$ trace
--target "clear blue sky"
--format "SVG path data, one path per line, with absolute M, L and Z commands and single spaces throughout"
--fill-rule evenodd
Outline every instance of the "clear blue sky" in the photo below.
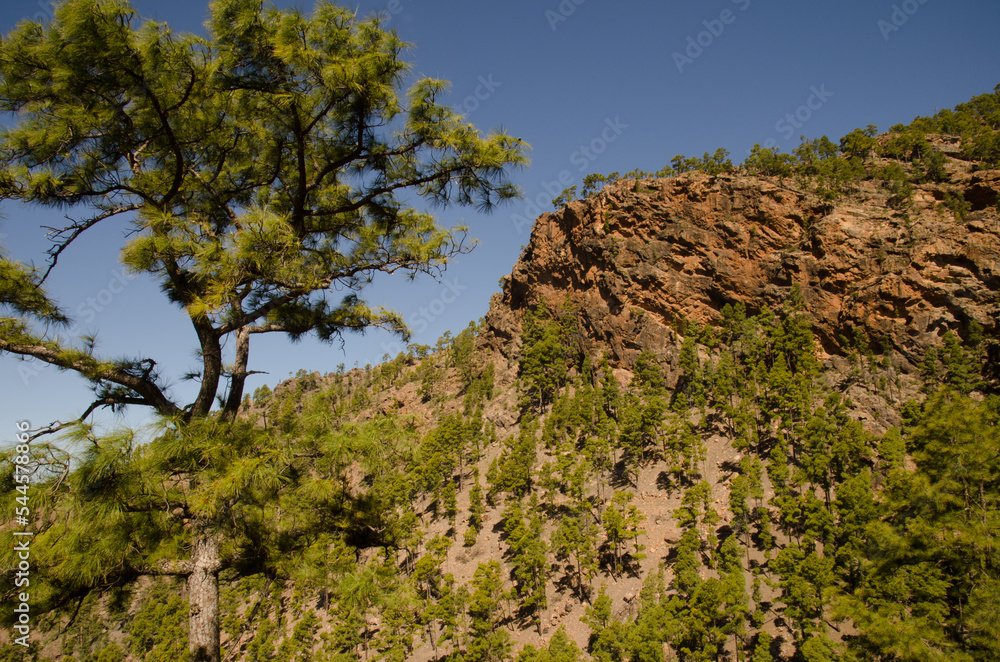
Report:
M 510 0 L 506 1 L 363 0 L 356 5 L 361 14 L 386 11 L 390 25 L 413 47 L 404 54 L 415 74 L 451 80 L 453 101 L 483 130 L 502 125 L 532 145 L 532 166 L 516 175 L 526 199 L 486 217 L 473 209 L 455 208 L 439 213 L 443 224 L 467 224 L 481 243 L 473 253 L 453 261 L 442 282 L 382 279 L 368 293 L 369 302 L 399 310 L 415 330 L 413 341 L 432 345 L 445 330 L 456 332 L 486 313 L 490 299 L 529 239 L 530 225 L 520 220 L 550 209 L 562 177 L 577 185 L 586 173 L 658 169 L 676 154 L 697 155 L 723 147 L 739 162 L 754 143 L 771 140 L 784 151 L 796 147 L 800 135 L 840 137 L 856 127 L 875 123 L 882 131 L 989 91 L 1000 81 L 1000 4 L 996 0 L 812 1 L 715 0 L 711 1 Z M 80 331 L 97 332 L 104 352 L 154 358 L 172 379 L 176 393 L 188 395 L 192 389 L 179 376 L 197 366 L 194 336 L 182 312 L 166 304 L 154 283 L 121 277 L 116 257 L 124 225 L 94 230 L 65 254 L 49 290 L 78 319 Z M 11 439 L 15 420 L 27 419 L 36 425 L 73 417 L 90 403 L 85 382 L 74 375 L 19 362 L 7 356 L 0 358 L 0 439 Z M 250 368 L 269 372 L 250 381 L 249 391 L 262 384 L 273 385 L 300 368 L 329 372 L 339 365 L 375 363 L 399 348 L 385 333 L 348 336 L 344 348 L 306 341 L 293 345 L 283 338 L 255 339 Z M 59 224 L 62 215 L 8 205 L 1 208 L 2 245 L 12 256 L 41 264 L 47 246 L 41 226 Z M 208 3 L 203 0 L 133 0 L 140 14 L 187 31 L 201 31 Z M 6 32 L 22 19 L 49 15 L 45 0 L 6 0 L 0 9 L 0 29 Z M 309 12 L 310 2 L 293 5 Z

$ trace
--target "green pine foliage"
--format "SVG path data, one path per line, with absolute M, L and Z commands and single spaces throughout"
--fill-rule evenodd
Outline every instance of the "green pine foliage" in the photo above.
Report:
M 334 528 L 307 548 L 288 547 L 295 565 L 296 598 L 288 599 L 287 584 L 240 579 L 225 593 L 224 605 L 244 604 L 255 625 L 246 631 L 238 618 L 224 621 L 225 635 L 243 642 L 247 659 L 293 661 L 302 659 L 343 660 L 356 656 L 403 661 L 420 645 L 429 645 L 438 657 L 491 660 L 579 659 L 582 654 L 564 635 L 550 634 L 544 647 L 514 650 L 507 624 L 540 629 L 558 578 L 574 598 L 588 605 L 585 618 L 592 632 L 587 651 L 593 659 L 653 659 L 716 660 L 739 649 L 741 659 L 774 659 L 774 646 L 761 625 L 779 616 L 800 658 L 822 660 L 873 654 L 922 658 L 913 638 L 919 632 L 928 646 L 985 661 L 995 654 L 990 606 L 997 579 L 990 555 L 998 497 L 991 463 L 969 463 L 966 457 L 989 457 L 1000 409 L 992 398 L 975 403 L 958 389 L 932 394 L 923 407 L 909 406 L 904 426 L 875 439 L 849 417 L 849 403 L 835 391 L 817 400 L 811 336 L 791 308 L 750 317 L 733 310 L 713 352 L 701 345 L 706 372 L 728 355 L 733 369 L 758 376 L 757 388 L 740 382 L 716 392 L 717 372 L 706 379 L 706 402 L 731 405 L 755 392 L 766 398 L 802 375 L 808 398 L 764 411 L 750 408 L 757 434 L 728 481 L 728 531 L 720 529 L 712 485 L 700 478 L 687 482 L 674 518 L 683 533 L 672 545 L 665 572 L 643 571 L 644 521 L 628 490 L 611 491 L 599 512 L 592 510 L 596 475 L 572 487 L 574 448 L 586 448 L 600 416 L 622 417 L 634 400 L 660 396 L 664 387 L 657 362 L 645 355 L 635 366 L 633 383 L 617 395 L 610 385 L 604 395 L 584 379 L 557 393 L 541 424 L 525 418 L 521 434 L 508 438 L 488 486 L 506 501 L 502 524 L 505 554 L 502 562 L 486 562 L 464 583 L 443 568 L 456 555 L 454 530 L 426 538 L 401 504 L 441 484 L 441 517 L 447 517 L 447 485 L 457 487 L 460 461 L 444 440 L 470 450 L 483 418 L 444 413 L 421 440 L 400 438 L 388 455 L 374 442 L 402 433 L 390 421 L 352 428 L 343 436 L 310 414 L 329 406 L 330 399 L 308 399 L 301 411 L 302 446 L 316 480 L 300 477 L 282 489 L 282 516 L 298 527 Z M 157 583 L 128 628 L 130 650 L 146 659 L 168 659 L 184 649 L 185 608 L 175 587 Z M 468 474 L 470 547 L 478 548 L 478 533 L 491 511 L 474 462 Z M 598 577 L 618 581 L 633 574 L 644 579 L 639 597 L 624 612 L 594 585 Z M 131 463 L 124 438 L 113 455 L 86 469 L 89 481 L 110 480 Z M 940 370 L 961 376 L 972 347 L 951 341 L 942 348 Z M 117 659 L 113 643 L 96 638 L 75 652 L 78 659 Z M 662 426 L 645 445 L 649 462 L 663 462 L 652 455 L 678 414 L 662 410 Z M 546 503 L 534 455 L 550 456 L 553 498 Z M 351 488 L 349 465 L 359 460 L 373 488 L 367 497 Z M 837 636 L 837 620 L 850 620 L 858 634 Z M 382 551 L 362 562 L 355 551 L 373 545 Z M 340 519 L 312 513 L 340 509 Z M 765 498 L 768 478 L 776 496 Z M 314 594 L 324 608 L 309 608 Z M 731 429 L 724 413 L 718 424 Z
M 568 315 L 556 316 L 543 301 L 536 307 L 525 314 L 521 336 L 522 342 L 520 365 L 520 375 L 525 388 L 524 396 L 526 405 L 532 406 L 540 410 L 552 401 L 558 389 L 566 383 L 569 366 L 578 359 L 571 351 L 571 321 Z
M 474 463 L 482 446 L 483 422 L 480 413 L 468 419 L 461 414 L 455 414 L 443 417 L 439 425 L 426 436 L 418 449 L 417 464 L 414 474 L 417 484 L 431 496 L 432 507 L 437 514 L 447 516 L 452 523 L 457 515 L 456 491 L 461 485 L 470 460 Z
M 521 611 L 529 614 L 532 621 L 541 634 L 541 614 L 547 606 L 546 588 L 549 566 L 547 558 L 548 546 L 542 537 L 543 523 L 541 513 L 537 511 L 527 513 L 523 511 L 519 502 L 514 501 L 503 514 L 509 560 L 515 585 L 514 592 Z
M 498 627 L 502 616 L 504 590 L 500 563 L 495 560 L 484 564 L 480 563 L 475 572 L 471 584 L 471 592 L 468 605 L 469 629 L 466 651 L 466 658 L 474 662 L 490 662 L 504 658 L 511 650 L 510 634 L 506 629 Z
M 506 497 L 519 500 L 527 494 L 533 483 L 533 469 L 536 462 L 537 432 L 537 423 L 531 419 L 523 421 L 517 437 L 510 437 L 503 441 L 505 452 L 492 462 L 486 476 L 489 487 L 487 497 L 490 502 L 494 502 L 497 495 L 506 495 Z
M 629 491 L 616 491 L 601 515 L 601 522 L 604 530 L 606 545 L 609 549 L 615 573 L 620 572 L 626 561 L 631 564 L 641 561 L 645 556 L 641 553 L 646 547 L 639 543 L 639 537 L 646 533 L 640 528 L 645 517 L 632 502 L 634 495 Z M 633 551 L 629 552 L 628 547 L 630 543 Z
M 590 593 L 590 581 L 598 573 L 599 559 L 597 546 L 598 528 L 589 511 L 582 509 L 577 512 L 568 514 L 561 518 L 559 525 L 552 533 L 551 548 L 557 559 L 566 560 L 566 572 L 573 577 L 577 594 L 581 600 L 587 600 Z
M 795 162 L 792 156 L 778 151 L 773 148 L 764 148 L 758 143 L 753 146 L 750 153 L 742 163 L 742 167 L 760 176 L 771 177 L 785 177 L 792 175 Z
M 134 655 L 145 662 L 172 662 L 185 656 L 188 646 L 186 629 L 187 615 L 187 606 L 178 593 L 176 585 L 160 582 L 142 592 L 141 601 L 142 606 L 128 625 L 128 631 L 131 650 Z
M 470 490 L 469 497 L 469 511 L 468 524 L 464 538 L 465 546 L 473 546 L 477 539 L 478 534 L 483 525 L 485 512 L 486 512 L 484 501 L 483 492 L 480 483 L 478 467 L 473 470 L 473 484 Z
M 218 574 L 223 570 L 287 572 L 284 566 L 319 530 L 351 531 L 351 541 L 400 545 L 413 528 L 394 500 L 413 497 L 401 472 L 387 469 L 377 448 L 362 457 L 374 490 L 356 490 L 306 463 L 321 454 L 328 461 L 338 451 L 325 444 L 340 433 L 326 430 L 305 442 L 296 421 L 306 406 L 292 394 L 258 397 L 277 436 L 238 418 L 246 408 L 252 336 L 277 333 L 294 340 L 310 333 L 327 343 L 372 326 L 409 336 L 400 314 L 368 306 L 360 294 L 377 273 L 438 274 L 451 256 L 468 252 L 463 228 L 442 228 L 422 204 L 476 206 L 484 210 L 519 195 L 509 171 L 527 163 L 523 141 L 501 132 L 483 135 L 458 112 L 439 103 L 447 83 L 417 76 L 405 90 L 404 42 L 377 17 L 362 18 L 352 9 L 318 1 L 310 13 L 259 2 L 212 1 L 204 37 L 178 32 L 163 23 L 142 19 L 126 0 L 67 0 L 54 7 L 50 21 L 23 20 L 0 40 L 0 107 L 9 117 L 0 140 L 0 200 L 60 209 L 68 220 L 50 233 L 49 268 L 42 273 L 0 254 L 0 353 L 33 358 L 80 375 L 93 387 L 94 401 L 76 420 L 83 422 L 97 408 L 147 407 L 163 426 L 143 445 L 123 432 L 103 440 L 81 424 L 74 433 L 79 459 L 51 489 L 52 511 L 40 540 L 37 602 L 42 611 L 78 602 L 90 591 L 108 592 L 143 575 L 190 576 L 191 656 L 219 661 Z M 151 358 L 98 353 L 95 339 L 58 335 L 70 322 L 40 286 L 64 250 L 95 227 L 121 221 L 129 225 L 119 254 L 124 267 L 153 281 L 187 317 L 197 343 L 196 396 L 180 402 Z M 427 396 L 440 375 L 431 357 L 420 380 Z M 368 388 L 353 389 L 356 404 L 371 396 Z M 350 450 L 351 440 L 340 438 L 340 451 Z
M 905 211 L 916 184 L 945 182 L 949 180 L 946 155 L 934 147 L 929 138 L 933 133 L 961 137 L 961 158 L 974 162 L 974 168 L 996 168 L 1000 163 L 1000 123 L 997 109 L 1000 105 L 1000 85 L 991 93 L 980 95 L 951 109 L 945 109 L 932 117 L 917 117 L 910 125 L 894 125 L 884 138 L 880 138 L 874 125 L 854 129 L 836 142 L 825 136 L 809 139 L 803 136 L 800 145 L 789 154 L 756 143 L 738 168 L 733 165 L 726 150 L 721 148 L 700 158 L 678 155 L 656 173 L 637 170 L 627 173 L 623 179 L 636 179 L 635 191 L 640 191 L 639 180 L 655 177 L 670 177 L 694 171 L 715 175 L 741 170 L 758 176 L 782 179 L 792 177 L 812 187 L 822 198 L 830 200 L 852 192 L 862 179 L 881 180 L 890 192 L 889 206 L 901 211 Z M 591 174 L 584 178 L 579 197 L 586 199 L 620 178 L 618 172 L 607 175 Z M 968 211 L 967 203 L 952 195 L 945 203 L 960 221 Z M 577 185 L 564 190 L 552 203 L 557 209 L 577 198 Z M 896 163 L 874 166 L 875 156 L 908 164 L 905 168 Z
M 183 575 L 189 551 L 209 537 L 218 543 L 222 641 L 227 656 L 263 662 L 379 660 L 402 662 L 417 654 L 444 662 L 721 661 L 932 660 L 974 662 L 998 659 L 1000 484 L 1000 403 L 983 368 L 992 341 L 975 321 L 946 333 L 921 362 L 922 398 L 903 404 L 884 383 L 890 358 L 880 339 L 849 327 L 837 341 L 853 372 L 838 385 L 825 381 L 802 290 L 792 285 L 781 305 L 725 304 L 716 327 L 677 320 L 676 341 L 631 358 L 583 354 L 577 311 L 540 304 L 524 313 L 516 380 L 502 358 L 485 359 L 478 322 L 432 346 L 414 345 L 379 366 L 322 376 L 302 371 L 283 385 L 258 388 L 240 416 L 167 417 L 152 444 L 128 432 L 105 434 L 84 425 L 73 429 L 80 451 L 65 470 L 32 478 L 40 514 L 32 598 L 48 611 L 40 628 L 59 640 L 62 658 L 98 662 L 184 659 L 188 645 L 188 610 L 181 582 L 162 577 L 136 586 L 139 575 Z M 849 193 L 862 177 L 882 181 L 896 210 L 904 211 L 916 186 L 947 180 L 951 162 L 934 147 L 934 132 L 961 136 L 963 154 L 990 161 L 1000 123 L 998 92 L 876 137 L 874 126 L 853 131 L 839 141 L 806 139 L 790 156 L 756 146 L 742 169 L 812 187 L 828 197 Z M 40 273 L 3 259 L 0 303 L 13 314 L 2 326 L 6 339 L 31 340 L 34 329 L 25 319 L 65 322 L 39 286 Z M 877 436 L 855 417 L 846 389 L 859 389 L 898 409 L 902 423 Z M 664 174 L 700 170 L 717 177 L 736 171 L 723 149 L 698 159 L 676 156 Z M 301 301 L 272 320 L 294 335 L 335 313 Z M 16 478 L 16 449 L 0 460 L 0 496 L 9 517 L 27 486 Z M 387 413 L 385 394 L 414 383 L 427 417 Z M 60 360 L 84 368 L 107 387 L 107 367 L 91 356 L 92 348 L 59 348 Z M 557 623 L 573 606 L 590 632 L 584 652 Z M 38 174 L 22 183 L 40 196 L 74 172 Z M 0 558 L 8 573 L 17 564 L 10 530 L 0 532 Z M 725 438 L 735 452 L 714 466 L 708 462 L 708 446 Z M 495 395 L 518 401 L 516 429 L 504 422 Z M 161 218 L 138 234 L 164 226 L 164 247 L 174 243 L 177 220 Z M 349 301 L 345 327 L 376 319 Z M 164 258 L 140 237 L 132 260 Z M 640 505 L 651 497 L 670 505 L 648 521 Z M 584 196 L 619 177 L 588 175 Z M 430 89 L 411 101 L 424 112 L 435 110 Z M 269 241 L 290 241 L 283 230 L 262 220 Z M 536 643 L 518 648 L 513 633 L 530 628 Z M 675 526 L 676 537 L 658 541 L 646 531 Z M 206 290 L 195 303 L 208 312 L 218 291 Z M 420 249 L 434 262 L 444 235 Z M 139 377 L 147 367 L 134 362 L 117 368 Z M 24 33 L 15 48 L 44 48 Z M 23 651 L 6 646 L 0 659 L 19 659 Z M 968 207 L 958 199 L 948 202 L 958 216 Z M 390 38 L 371 25 L 372 38 Z
M 914 423 L 908 441 L 915 467 L 894 469 L 875 513 L 870 513 L 864 530 L 867 547 L 858 584 L 844 592 L 837 606 L 838 616 L 857 622 L 860 633 L 851 646 L 859 651 L 906 660 L 928 658 L 982 660 L 995 659 L 1000 652 L 997 625 L 993 615 L 1000 585 L 994 529 L 1000 517 L 1000 465 L 997 460 L 1000 435 L 1000 403 L 994 395 L 979 403 L 948 387 L 931 395 Z
M 582 658 L 582 653 L 573 641 L 569 638 L 564 627 L 560 627 L 552 636 L 546 649 L 538 650 L 529 644 L 522 649 L 517 658 L 517 662 L 579 662 Z

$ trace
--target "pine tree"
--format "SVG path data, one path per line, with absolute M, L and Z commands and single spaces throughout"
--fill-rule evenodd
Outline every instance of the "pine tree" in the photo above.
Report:
M 770 568 L 779 578 L 779 585 L 782 591 L 781 601 L 785 604 L 784 613 L 794 628 L 794 633 L 800 646 L 807 636 L 820 630 L 820 624 L 827 602 L 825 591 L 833 582 L 832 559 L 820 555 L 813 549 L 808 551 L 795 543 L 781 550 L 770 563 Z
M 695 325 L 688 323 L 685 329 L 685 334 L 679 357 L 679 365 L 682 370 L 682 376 L 675 390 L 674 411 L 682 412 L 689 406 L 702 406 L 704 402 L 704 392 L 703 375 L 697 351 L 698 331 Z
M 678 520 L 678 524 L 683 528 L 689 528 L 695 526 L 699 521 L 703 524 L 710 526 L 717 521 L 718 515 L 711 506 L 711 498 L 712 492 L 710 483 L 702 481 L 686 490 L 682 498 L 681 505 L 675 512 L 675 516 Z
M 899 429 L 894 426 L 885 432 L 880 441 L 877 454 L 880 461 L 880 471 L 885 475 L 894 470 L 901 469 L 905 458 L 905 444 Z
M 634 552 L 630 555 L 635 562 L 645 557 L 641 553 L 644 547 L 638 543 L 639 536 L 646 533 L 639 528 L 645 518 L 635 505 L 631 503 L 634 495 L 629 491 L 615 491 L 612 500 L 604 509 L 601 519 L 607 544 L 611 550 L 616 574 L 622 562 L 626 542 L 631 539 L 634 545 Z
M 519 509 L 506 519 L 505 528 L 508 534 L 507 540 L 510 550 L 510 560 L 516 582 L 515 589 L 522 609 L 529 612 L 541 635 L 541 612 L 547 607 L 546 587 L 548 572 L 547 552 L 549 547 L 542 538 L 542 520 L 540 514 L 536 512 L 527 522 L 521 519 Z
M 730 435 L 734 437 L 738 436 L 736 421 L 738 412 L 736 398 L 739 391 L 737 369 L 733 355 L 730 350 L 723 350 L 713 374 L 712 392 L 716 403 L 721 406 L 729 424 Z M 747 446 L 743 445 L 738 445 L 740 441 L 734 440 L 734 446 L 740 451 Z
M 437 427 L 426 436 L 421 444 L 417 473 L 422 487 L 430 493 L 437 513 L 452 517 L 455 495 L 454 473 L 459 469 L 466 445 L 466 429 L 460 415 L 455 414 L 443 418 Z
M 736 475 L 730 483 L 729 502 L 730 511 L 733 515 L 732 525 L 735 535 L 743 537 L 745 546 L 749 547 L 753 509 L 748 502 L 750 494 L 750 484 L 749 479 L 741 475 Z
M 873 481 L 871 471 L 866 471 L 845 481 L 837 489 L 837 497 L 834 503 L 837 519 L 835 538 L 835 559 L 849 587 L 857 587 L 863 577 L 865 566 L 864 558 L 868 552 L 869 529 L 878 518 L 879 508 L 872 486 Z
M 372 644 L 377 659 L 387 662 L 404 662 L 414 650 L 414 642 L 418 628 L 416 614 L 420 609 L 416 606 L 419 602 L 412 593 L 408 585 L 404 584 L 382 603 L 379 616 L 381 624 Z M 298 624 L 292 638 L 285 640 L 293 642 L 293 649 L 301 651 L 295 661 L 310 662 L 314 659 L 310 646 L 312 631 L 305 631 L 300 633 Z M 450 575 L 445 575 L 446 582 Z
M 420 617 L 432 646 L 436 650 L 435 632 L 439 623 L 446 620 L 452 613 L 440 602 L 451 590 L 447 577 L 441 572 L 441 567 L 447 557 L 448 551 L 452 544 L 452 539 L 442 536 L 436 536 L 427 543 L 427 553 L 417 561 L 411 578 L 421 595 L 421 610 Z
M 493 461 L 487 474 L 487 481 L 490 487 L 487 495 L 505 494 L 518 500 L 527 494 L 533 483 L 533 470 L 536 460 L 537 423 L 532 420 L 524 420 L 516 437 L 509 437 L 503 442 L 505 451 L 501 457 Z
M 618 414 L 618 445 L 622 449 L 626 462 L 626 467 L 631 469 L 633 483 L 637 480 L 638 472 L 645 458 L 645 447 L 655 440 L 659 433 L 666 407 L 665 402 L 657 396 L 651 396 L 645 404 L 635 395 L 627 394 Z
M 597 571 L 598 565 L 598 556 L 595 543 L 598 531 L 588 511 L 581 510 L 574 514 L 564 516 L 552 535 L 551 544 L 552 550 L 558 558 L 567 560 L 572 565 L 575 578 L 578 597 L 582 600 L 588 599 L 588 584 Z
M 602 357 L 600 364 L 600 368 L 602 373 L 600 398 L 605 414 L 609 417 L 616 418 L 621 402 L 621 391 L 619 383 L 610 366 L 606 352 Z
M 434 202 L 491 206 L 518 193 L 506 177 L 509 169 L 525 163 L 521 141 L 501 133 L 483 138 L 461 115 L 437 103 L 445 83 L 418 79 L 402 102 L 398 87 L 406 65 L 399 57 L 402 42 L 376 20 L 359 20 L 351 10 L 320 2 L 310 16 L 260 3 L 225 0 L 211 4 L 207 38 L 174 33 L 166 25 L 141 21 L 126 1 L 70 0 L 59 4 L 49 24 L 23 20 L 0 44 L 0 108 L 14 116 L 0 141 L 1 198 L 73 211 L 87 209 L 53 234 L 48 270 L 80 236 L 124 214 L 135 214 L 121 260 L 132 271 L 147 275 L 188 315 L 199 345 L 198 393 L 190 404 L 174 401 L 153 358 L 100 357 L 93 343 L 75 343 L 45 329 L 67 320 L 37 286 L 46 278 L 4 257 L 2 271 L 19 284 L 8 298 L 5 291 L 0 352 L 31 357 L 80 374 L 95 387 L 95 400 L 79 418 L 100 407 L 146 406 L 169 418 L 186 442 L 202 418 L 232 422 L 244 398 L 252 336 L 280 332 L 294 339 L 310 333 L 331 342 L 347 331 L 380 326 L 406 335 L 400 315 L 367 307 L 358 294 L 377 272 L 437 273 L 449 257 L 467 251 L 462 232 L 440 228 L 433 218 L 410 205 L 411 191 Z M 228 509 L 194 504 L 187 530 L 166 524 L 177 505 L 132 494 L 128 509 L 149 512 L 144 528 L 187 542 L 188 558 L 159 558 L 188 579 L 191 604 L 190 647 L 197 659 L 219 660 L 218 572 L 232 561 L 223 540 Z M 161 467 L 165 474 L 200 483 L 198 464 L 183 453 L 183 464 Z M 82 571 L 68 580 L 77 590 L 99 589 L 106 582 Z M 145 561 L 120 566 L 124 577 L 165 569 Z M 234 434 L 216 427 L 212 454 Z M 349 292 L 340 302 L 328 302 L 332 291 Z M 233 349 L 232 361 L 224 361 L 223 345 Z
M 978 386 L 979 380 L 978 369 L 973 365 L 974 355 L 967 351 L 960 339 L 953 331 L 947 331 L 942 338 L 944 345 L 941 351 L 941 357 L 945 367 L 947 383 L 959 392 L 967 394 Z
M 770 651 L 772 639 L 771 635 L 763 630 L 757 633 L 756 642 L 753 655 L 750 662 L 773 662 L 773 658 Z
M 507 630 L 499 627 L 501 616 L 501 600 L 504 593 L 499 561 L 491 561 L 485 564 L 480 563 L 474 573 L 472 581 L 472 591 L 467 608 L 470 620 L 469 633 L 465 659 L 475 662 L 491 662 L 504 658 L 511 649 L 510 636 Z
M 483 498 L 482 489 L 480 485 L 478 468 L 475 468 L 473 474 L 473 485 L 470 490 L 469 503 L 469 514 L 468 527 L 464 536 L 465 547 L 474 545 L 480 530 L 483 524 L 483 518 L 485 514 L 485 506 L 483 502 Z
M 578 662 L 581 658 L 581 652 L 574 642 L 570 639 L 566 631 L 565 626 L 560 626 L 550 639 L 548 649 L 548 658 L 547 662 Z
M 866 526 L 868 550 L 866 571 L 855 589 L 849 586 L 837 603 L 838 616 L 852 619 L 861 633 L 853 647 L 904 660 L 926 659 L 931 656 L 950 656 L 956 659 L 991 660 L 1000 655 L 1000 633 L 994 617 L 996 600 L 1000 593 L 1000 576 L 995 532 L 1000 510 L 1000 398 L 993 396 L 979 402 L 946 387 L 933 394 L 907 426 L 914 469 L 890 472 L 879 519 Z M 868 498 L 854 499 L 863 505 Z
M 549 310 L 543 301 L 539 306 L 525 314 L 522 336 L 522 354 L 520 362 L 520 374 L 528 388 L 526 398 L 540 409 L 551 401 L 559 387 L 564 384 L 567 374 L 567 361 L 569 357 L 565 335 L 562 327 Z
M 624 659 L 630 631 L 627 625 L 613 618 L 612 609 L 612 601 L 606 592 L 606 588 L 603 583 L 592 605 L 588 606 L 581 620 L 590 628 L 591 632 L 589 639 L 588 650 L 595 660 L 602 662 L 613 662 Z
M 171 586 L 160 581 L 143 591 L 142 606 L 134 616 L 128 627 L 130 646 L 134 655 L 145 661 L 154 662 L 171 662 L 185 656 L 188 646 L 187 636 L 184 630 L 184 623 L 187 617 L 187 608 L 182 598 L 173 591 Z
M 458 511 L 457 506 L 457 495 L 455 482 L 449 479 L 445 483 L 441 493 L 441 501 L 442 509 L 450 525 L 454 527 Z

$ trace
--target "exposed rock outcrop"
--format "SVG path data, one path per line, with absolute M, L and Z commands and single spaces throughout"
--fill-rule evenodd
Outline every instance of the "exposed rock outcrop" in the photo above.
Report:
M 889 206 L 889 193 L 874 180 L 858 182 L 856 190 L 831 202 L 821 198 L 804 183 L 736 174 L 713 176 L 694 172 L 663 180 L 621 180 L 594 196 L 538 218 L 529 243 L 487 315 L 485 337 L 496 349 L 510 353 L 509 341 L 518 337 L 521 312 L 543 300 L 556 306 L 567 297 L 579 313 L 586 349 L 608 349 L 615 362 L 627 366 L 644 348 L 666 358 L 672 353 L 672 330 L 678 321 L 717 322 L 726 303 L 743 302 L 751 314 L 764 304 L 779 306 L 795 283 L 800 286 L 823 351 L 830 357 L 845 354 L 841 336 L 856 326 L 864 330 L 872 344 L 893 348 L 901 368 L 909 371 L 949 328 L 965 337 L 972 319 L 989 331 L 996 330 L 1000 313 L 1000 171 L 974 171 L 954 160 L 952 183 L 919 185 L 905 211 Z M 961 221 L 944 201 L 961 193 L 971 209 Z

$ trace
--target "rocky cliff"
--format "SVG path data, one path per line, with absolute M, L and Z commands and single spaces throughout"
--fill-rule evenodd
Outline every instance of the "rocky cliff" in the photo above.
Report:
M 899 210 L 890 205 L 891 194 L 879 180 L 858 180 L 852 191 L 833 200 L 824 199 L 803 181 L 736 174 L 707 175 L 696 171 L 667 179 L 619 180 L 596 195 L 538 218 L 529 243 L 487 316 L 486 339 L 499 349 L 518 334 L 520 312 L 544 300 L 555 306 L 566 298 L 578 309 L 587 349 L 608 349 L 616 362 L 627 366 L 642 349 L 669 360 L 673 346 L 671 329 L 681 320 L 718 323 L 723 305 L 742 302 L 749 312 L 781 304 L 795 283 L 801 288 L 821 347 L 831 361 L 845 354 L 844 340 L 857 326 L 874 347 L 892 349 L 898 369 L 910 371 L 949 328 L 965 338 L 973 320 L 989 331 L 996 330 L 1000 316 L 1000 170 L 974 170 L 971 164 L 949 157 L 949 182 L 918 185 L 907 205 Z M 960 219 L 946 201 L 965 199 Z

